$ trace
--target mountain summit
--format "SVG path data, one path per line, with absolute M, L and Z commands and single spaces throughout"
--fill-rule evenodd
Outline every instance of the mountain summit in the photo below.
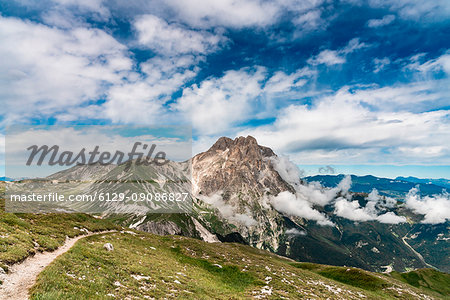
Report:
M 203 201 L 218 209 L 219 213 L 247 239 L 250 244 L 260 248 L 266 248 L 276 252 L 278 248 L 283 230 L 281 226 L 283 222 L 281 216 L 270 208 L 265 200 L 268 195 L 276 195 L 283 191 L 292 191 L 292 187 L 284 181 L 274 167 L 271 160 L 277 156 L 270 148 L 259 145 L 254 137 L 248 136 L 234 139 L 222 137 L 207 151 L 196 155 L 192 160 L 193 194 Z
M 193 169 L 193 179 L 195 187 L 197 193 L 207 195 L 220 191 L 225 194 L 225 201 L 230 200 L 230 193 L 239 191 L 243 194 L 242 197 L 247 198 L 252 193 L 261 196 L 266 192 L 273 194 L 277 194 L 281 191 L 293 189 L 285 183 L 275 170 L 270 160 L 275 154 L 270 148 L 258 145 L 256 139 L 250 135 L 246 137 L 239 137 L 233 140 L 226 137 L 222 137 L 207 151 L 199 154 L 194 157 L 192 161 Z

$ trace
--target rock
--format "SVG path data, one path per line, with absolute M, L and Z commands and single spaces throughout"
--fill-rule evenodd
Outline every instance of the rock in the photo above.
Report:
M 182 233 L 182 229 L 175 223 L 171 221 L 161 221 L 163 222 L 148 221 L 136 227 L 136 229 L 142 231 L 151 233 L 159 235 L 181 235 Z
M 113 245 L 110 243 L 106 243 L 103 245 L 104 246 L 102 247 L 108 251 L 113 251 L 114 249 Z
M 3 267 L 0 267 L 0 275 L 2 275 L 6 274 L 5 269 L 4 271 Z

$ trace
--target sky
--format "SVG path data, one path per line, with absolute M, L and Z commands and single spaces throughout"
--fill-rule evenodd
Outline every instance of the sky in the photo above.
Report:
M 74 0 L 0 1 L 0 96 L 2 107 L 0 114 L 0 150 L 5 148 L 5 128 L 19 124 L 36 125 L 101 125 L 120 124 L 143 125 L 185 125 L 193 128 L 193 153 L 206 150 L 221 136 L 253 135 L 260 144 L 271 147 L 276 153 L 287 156 L 310 175 L 332 171 L 325 166 L 333 166 L 336 171 L 389 177 L 413 175 L 419 177 L 450 177 L 450 1 L 379 0 L 359 1 L 232 0 L 212 1 L 202 0 L 130 1 Z M 0 155 L 4 162 L 4 149 Z

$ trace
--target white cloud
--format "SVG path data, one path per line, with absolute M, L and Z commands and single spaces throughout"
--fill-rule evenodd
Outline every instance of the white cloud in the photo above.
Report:
M 334 226 L 334 224 L 324 215 L 317 210 L 312 208 L 312 204 L 305 199 L 289 192 L 290 191 L 285 191 L 280 193 L 276 196 L 270 198 L 270 202 L 277 211 L 293 216 L 305 218 L 309 220 L 314 220 L 320 225 Z
M 341 198 L 340 198 L 336 201 L 335 206 L 335 213 L 336 215 L 350 220 L 357 221 L 369 221 L 375 219 L 370 214 L 359 205 L 358 201 L 349 201 L 345 199 Z
M 364 43 L 360 42 L 359 38 L 355 38 L 351 40 L 347 44 L 344 48 L 337 50 L 331 50 L 327 49 L 322 51 L 317 55 L 308 59 L 308 64 L 313 65 L 326 64 L 324 65 L 330 66 L 335 65 L 342 64 L 346 62 L 346 56 L 351 53 L 359 49 L 365 48 L 369 46 Z
M 291 229 L 286 230 L 285 234 L 287 235 L 296 236 L 302 236 L 307 235 L 306 231 L 302 231 L 295 228 L 291 228 Z
M 348 43 L 343 49 L 339 50 L 339 52 L 346 54 L 352 53 L 353 52 L 357 50 L 369 47 L 369 45 L 363 42 L 362 41 L 361 43 L 359 38 L 352 38 Z
M 303 13 L 299 13 L 297 17 L 296 17 L 292 20 L 293 24 L 295 24 L 300 32 L 300 33 L 312 31 L 310 30 L 316 30 L 319 28 L 325 29 L 328 25 L 328 20 L 327 22 L 326 18 L 322 18 L 322 10 L 317 8 L 318 9 L 312 9 Z
M 346 196 L 351 185 L 351 180 L 350 176 L 346 176 L 336 188 L 325 188 L 317 182 L 303 184 L 300 180 L 301 173 L 297 166 L 292 163 L 287 157 L 280 157 L 274 156 L 269 159 L 275 169 L 279 174 L 283 180 L 290 184 L 295 189 L 295 194 L 288 191 L 283 192 L 274 197 L 269 197 L 269 201 L 276 210 L 285 214 L 304 218 L 317 221 L 318 224 L 332 226 L 333 224 L 324 214 L 313 208 L 313 205 L 326 206 L 340 193 Z
M 222 78 L 211 78 L 204 81 L 199 84 L 184 89 L 181 98 L 172 107 L 184 113 L 188 120 L 192 120 L 193 127 L 204 134 L 211 134 L 223 131 L 229 129 L 230 125 L 247 118 L 252 109 L 252 102 L 261 92 L 261 81 L 265 78 L 264 69 L 260 68 L 254 70 L 246 69 L 242 69 L 238 71 L 227 71 Z
M 189 53 L 198 53 L 203 54 L 218 50 L 219 44 L 225 40 L 223 36 L 210 33 L 206 31 L 197 31 L 185 28 L 176 24 L 169 24 L 164 20 L 153 15 L 144 15 L 138 17 L 134 23 L 138 36 L 138 42 L 142 45 L 164 55 L 169 55 Z
M 341 56 L 339 52 L 334 50 L 322 50 L 318 55 L 313 58 L 308 59 L 308 63 L 312 65 L 322 64 L 326 64 L 328 66 L 339 64 L 342 64 L 346 62 L 345 56 Z
M 438 195 L 421 197 L 417 188 L 411 189 L 406 197 L 406 207 L 410 208 L 414 212 L 417 214 L 420 214 L 424 216 L 422 223 L 434 224 L 443 223 L 450 219 L 450 194 L 445 193 Z
M 0 17 L 0 54 L 2 58 L 0 62 L 1 79 L 0 84 L 0 96 L 3 100 L 4 106 L 4 112 L 8 112 L 7 121 L 21 120 L 42 115 L 50 115 L 73 108 L 78 107 L 88 101 L 100 98 L 110 84 L 116 84 L 120 82 L 122 77 L 132 68 L 132 62 L 128 56 L 126 47 L 118 42 L 105 32 L 98 29 L 76 28 L 69 30 L 62 30 L 12 18 Z
M 275 72 L 264 85 L 264 91 L 267 93 L 283 93 L 288 91 L 302 86 L 306 83 L 308 79 L 316 74 L 316 72 L 310 69 L 305 67 L 294 72 L 290 74 L 285 74 L 287 73 L 281 71 Z
M 391 63 L 389 58 L 385 57 L 380 59 L 378 58 L 374 58 L 373 62 L 375 66 L 374 73 L 378 73 L 379 72 L 383 69 L 388 65 Z
M 272 23 L 278 18 L 279 10 L 276 3 L 256 0 L 229 0 L 217 1 L 197 0 L 191 1 L 188 6 L 183 0 L 169 0 L 165 3 L 174 10 L 180 19 L 194 27 L 225 26 L 237 27 L 250 26 L 264 26 Z
M 274 156 L 269 158 L 268 158 L 275 170 L 280 175 L 282 179 L 294 187 L 296 187 L 300 184 L 300 180 L 303 175 L 297 166 L 291 162 L 287 156 Z
M 369 221 L 376 221 L 389 224 L 398 224 L 406 221 L 405 217 L 399 216 L 392 212 L 386 212 L 386 209 L 395 207 L 396 203 L 394 199 L 379 195 L 377 190 L 375 189 L 367 196 L 367 202 L 364 207 L 361 207 L 358 201 L 351 201 L 352 195 L 348 192 L 352 184 L 350 175 L 345 176 L 337 186 L 332 188 L 325 188 L 319 182 L 304 183 L 300 183 L 300 172 L 296 166 L 285 157 L 272 157 L 270 159 L 275 170 L 279 173 L 283 180 L 290 184 L 295 190 L 295 194 L 288 191 L 281 192 L 276 196 L 270 196 L 268 200 L 276 210 L 287 215 L 305 218 L 309 220 L 314 220 L 319 224 L 333 226 L 334 224 L 322 213 L 313 207 L 314 205 L 323 206 L 330 204 L 334 206 L 334 213 L 338 216 L 351 220 L 360 222 Z
M 218 1 L 196 0 L 187 5 L 181 0 L 170 0 L 165 3 L 174 13 L 179 20 L 194 27 L 202 28 L 219 26 L 223 26 L 236 28 L 251 27 L 255 26 L 264 27 L 271 25 L 279 21 L 285 14 L 289 14 L 293 16 L 293 23 L 301 29 L 313 29 L 325 25 L 321 17 L 321 10 L 322 0 L 307 1 L 287 0 L 268 1 L 260 0 L 226 0 Z
M 210 196 L 206 196 L 198 195 L 201 200 L 217 209 L 224 218 L 234 223 L 242 224 L 248 227 L 258 224 L 255 219 L 253 219 L 249 211 L 245 213 L 240 213 L 236 212 L 236 208 L 225 202 L 219 192 Z
M 388 224 L 397 224 L 406 222 L 406 218 L 403 216 L 399 216 L 392 212 L 388 212 L 381 215 L 377 216 L 376 220 L 381 223 Z
M 103 114 L 108 118 L 116 122 L 134 123 L 143 124 L 154 124 L 162 122 L 166 124 L 172 123 L 175 116 L 169 115 L 169 112 L 163 106 L 170 98 L 171 94 L 178 90 L 189 80 L 196 76 L 198 70 L 195 66 L 198 61 L 198 59 L 191 55 L 182 55 L 171 57 L 154 57 L 145 62 L 140 65 L 142 73 L 136 74 L 136 78 L 133 80 L 124 81 L 111 87 L 107 92 L 108 102 L 103 105 Z
M 416 55 L 410 58 L 410 63 L 405 66 L 405 69 L 420 72 L 420 74 L 425 75 L 431 73 L 435 73 L 441 71 L 445 72 L 448 75 L 450 75 L 450 52 L 447 52 L 440 56 L 434 59 L 428 60 L 424 62 L 421 62 L 422 58 L 424 58 L 426 54 L 423 53 L 419 55 Z
M 370 0 L 369 5 L 376 8 L 387 8 L 394 12 L 397 12 L 400 17 L 406 19 L 410 19 L 422 22 L 436 22 L 443 21 L 447 20 L 450 15 L 450 5 L 448 1 L 444 0 L 426 1 L 404 0 Z
M 395 20 L 395 16 L 393 15 L 387 15 L 380 19 L 371 19 L 367 22 L 367 26 L 372 28 L 376 28 L 385 26 L 391 23 Z
M 319 97 L 310 105 L 290 105 L 280 111 L 274 124 L 240 131 L 239 135 L 252 135 L 261 143 L 272 148 L 278 153 L 289 154 L 296 163 L 322 164 L 345 163 L 356 164 L 360 163 L 435 164 L 450 164 L 450 148 L 446 141 L 450 139 L 450 123 L 448 110 L 431 109 L 440 103 L 445 106 L 446 92 L 435 88 L 434 84 L 427 82 L 380 88 L 372 87 L 346 87 L 333 94 Z M 419 112 L 425 110 L 431 111 Z
M 274 168 L 278 173 L 282 179 L 291 185 L 301 197 L 307 199 L 310 203 L 324 206 L 329 203 L 340 193 L 346 196 L 351 186 L 351 176 L 345 176 L 338 186 L 333 188 L 324 188 L 319 182 L 301 183 L 300 179 L 303 175 L 299 168 L 285 156 L 275 156 L 270 158 L 269 158 Z
M 199 83 L 183 89 L 182 96 L 171 107 L 173 110 L 181 112 L 186 120 L 192 121 L 193 128 L 201 134 L 214 135 L 228 131 L 233 126 L 247 119 L 258 110 L 261 105 L 267 110 L 272 105 L 271 101 L 273 101 L 278 93 L 286 93 L 295 89 L 303 85 L 305 80 L 314 73 L 305 68 L 293 73 L 289 74 L 282 72 L 276 72 L 273 76 L 268 76 L 266 68 L 260 67 L 255 67 L 253 68 L 243 68 L 239 70 L 228 70 L 221 78 L 209 78 Z
M 387 224 L 397 224 L 406 222 L 406 218 L 402 216 L 399 216 L 392 212 L 385 212 L 386 208 L 393 208 L 397 202 L 393 199 L 388 197 L 383 197 L 379 195 L 377 190 L 373 189 L 366 199 L 368 201 L 362 208 L 357 200 L 351 201 L 343 198 L 339 198 L 334 205 L 335 208 L 334 213 L 338 216 L 358 222 L 371 221 L 376 221 Z

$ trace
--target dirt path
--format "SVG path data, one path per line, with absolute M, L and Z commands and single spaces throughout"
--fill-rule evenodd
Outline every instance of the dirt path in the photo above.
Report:
M 22 262 L 14 265 L 9 268 L 9 274 L 1 275 L 0 279 L 4 282 L 0 287 L 0 300 L 7 299 L 21 300 L 28 299 L 28 291 L 34 284 L 39 273 L 60 255 L 68 251 L 78 240 L 92 235 L 108 233 L 113 231 L 104 231 L 102 232 L 98 232 L 90 233 L 72 238 L 68 238 L 62 246 L 52 252 L 46 252 L 38 253 L 31 257 L 29 257 Z

